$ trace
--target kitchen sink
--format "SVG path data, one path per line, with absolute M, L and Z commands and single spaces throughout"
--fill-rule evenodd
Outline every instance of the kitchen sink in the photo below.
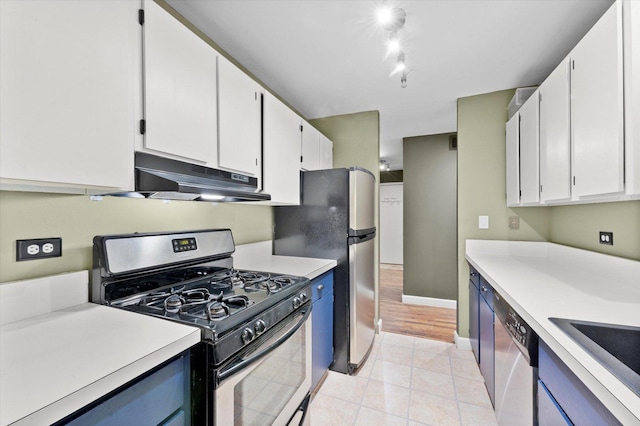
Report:
M 635 393 L 640 397 L 640 327 L 629 326 L 556 318 L 549 318 L 550 321 L 556 325 L 587 352 Z

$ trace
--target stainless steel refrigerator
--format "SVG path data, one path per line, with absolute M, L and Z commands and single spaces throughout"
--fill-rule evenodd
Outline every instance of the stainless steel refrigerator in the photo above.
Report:
M 301 180 L 301 206 L 274 207 L 274 225 L 273 254 L 292 256 L 337 259 L 337 266 L 334 270 L 334 361 L 331 370 L 350 374 L 362 365 L 371 350 L 375 333 L 375 274 L 374 243 L 376 232 L 374 213 L 375 207 L 375 177 L 370 171 L 357 167 L 302 172 Z

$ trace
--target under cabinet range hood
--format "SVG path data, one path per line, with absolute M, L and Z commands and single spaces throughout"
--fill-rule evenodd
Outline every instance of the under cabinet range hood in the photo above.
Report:
M 149 198 L 206 201 L 267 201 L 271 199 L 270 195 L 262 192 L 258 187 L 258 182 L 257 178 L 166 158 L 141 152 L 135 152 L 135 192 Z

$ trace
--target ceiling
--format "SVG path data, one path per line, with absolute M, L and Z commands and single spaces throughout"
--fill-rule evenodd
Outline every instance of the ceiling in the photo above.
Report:
M 392 170 L 402 169 L 402 137 L 456 132 L 456 102 L 458 98 L 512 88 L 539 85 L 613 2 L 608 0 L 385 0 L 388 5 L 404 8 L 407 22 L 399 32 L 409 72 L 406 89 L 400 86 L 400 74 L 392 74 L 397 54 L 388 55 L 386 43 L 389 34 L 376 23 L 376 11 L 384 0 L 168 0 L 166 1 L 307 119 L 365 111 L 378 110 L 380 114 L 380 157 L 388 162 Z

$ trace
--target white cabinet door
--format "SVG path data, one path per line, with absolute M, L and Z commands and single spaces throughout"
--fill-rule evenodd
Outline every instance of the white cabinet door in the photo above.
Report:
M 573 195 L 579 197 L 620 192 L 624 189 L 623 175 L 624 171 L 623 122 L 623 94 L 621 4 L 616 2 L 600 19 L 578 44 L 570 54 L 572 62 L 571 88 L 572 147 L 574 156 L 573 169 L 574 184 Z
M 320 167 L 320 132 L 307 122 L 302 119 L 302 155 L 301 170 L 318 170 Z
M 264 94 L 264 191 L 271 195 L 271 204 L 300 204 L 300 117 L 274 96 L 269 93 Z
M 571 196 L 571 167 L 570 114 L 570 89 L 569 85 L 570 61 L 567 57 L 539 87 L 540 99 L 540 191 L 541 201 L 569 200 Z
M 106 189 L 133 190 L 133 153 L 136 134 L 136 95 L 139 91 L 140 27 L 137 21 L 137 1 L 25 1 L 1 0 L 0 5 L 0 173 L 3 189 L 19 188 L 26 190 L 50 190 L 81 193 L 88 189 Z
M 507 206 L 516 206 L 520 205 L 520 183 L 519 150 L 519 126 L 520 116 L 517 111 L 506 124 L 506 190 Z
M 636 198 L 640 198 L 640 2 L 635 0 L 627 0 L 623 3 L 624 23 L 624 39 L 625 59 L 624 63 L 625 83 L 625 148 L 626 194 Z
M 320 134 L 320 148 L 319 169 L 329 169 L 333 168 L 333 143 L 331 140 L 321 133 Z
M 219 134 L 218 161 L 220 168 L 241 172 L 260 178 L 262 166 L 261 148 L 261 104 L 262 100 L 261 87 L 252 79 L 224 57 L 220 56 L 218 60 L 218 80 Z
M 521 197 L 520 199 L 522 204 L 536 204 L 540 202 L 539 157 L 539 101 L 538 90 L 523 104 L 519 111 L 520 115 L 520 183 Z
M 215 167 L 217 162 L 217 150 L 216 51 L 152 0 L 147 0 L 143 3 L 145 8 L 144 39 L 145 130 L 144 139 L 144 150 L 206 164 Z

